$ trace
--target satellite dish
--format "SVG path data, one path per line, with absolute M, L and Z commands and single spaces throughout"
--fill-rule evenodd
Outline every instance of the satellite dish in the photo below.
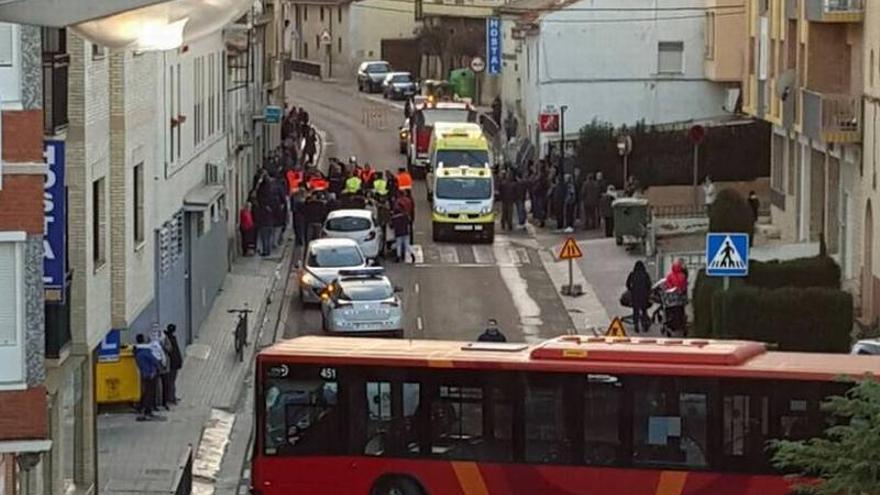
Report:
M 791 93 L 795 82 L 796 74 L 794 70 L 790 69 L 783 72 L 779 77 L 777 81 L 777 86 L 776 90 L 777 94 L 782 100 L 786 100 Z

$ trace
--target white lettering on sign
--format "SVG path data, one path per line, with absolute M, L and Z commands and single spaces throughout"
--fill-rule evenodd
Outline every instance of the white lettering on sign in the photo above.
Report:
M 44 237 L 43 241 L 44 247 L 44 258 L 51 260 L 55 260 L 56 256 L 47 236 L 50 225 L 55 222 L 55 199 L 51 189 L 55 184 L 57 179 L 54 167 L 56 163 L 55 148 L 50 146 L 45 150 L 45 156 L 47 163 L 47 173 L 44 185 Z M 44 283 L 52 283 L 51 277 L 44 276 Z

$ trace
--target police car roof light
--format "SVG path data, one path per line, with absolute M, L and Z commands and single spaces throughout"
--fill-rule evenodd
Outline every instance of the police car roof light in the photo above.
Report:
M 338 273 L 339 277 L 368 277 L 375 276 L 384 275 L 385 271 L 384 267 L 368 267 L 366 268 L 355 269 L 347 270 L 340 270 Z

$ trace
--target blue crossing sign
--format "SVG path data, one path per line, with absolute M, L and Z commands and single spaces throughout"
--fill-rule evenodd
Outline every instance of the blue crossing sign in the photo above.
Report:
M 706 240 L 706 275 L 716 277 L 744 277 L 748 275 L 749 255 L 749 235 L 742 233 L 708 233 Z

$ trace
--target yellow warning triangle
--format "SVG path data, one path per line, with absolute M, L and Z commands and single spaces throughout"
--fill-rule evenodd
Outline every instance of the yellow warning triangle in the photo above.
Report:
M 607 330 L 604 336 L 613 337 L 626 337 L 626 332 L 623 323 L 619 317 L 615 317 L 612 321 Z
M 559 259 L 562 260 L 577 259 L 583 257 L 583 254 L 575 239 L 572 237 L 567 238 L 560 251 L 559 255 Z

